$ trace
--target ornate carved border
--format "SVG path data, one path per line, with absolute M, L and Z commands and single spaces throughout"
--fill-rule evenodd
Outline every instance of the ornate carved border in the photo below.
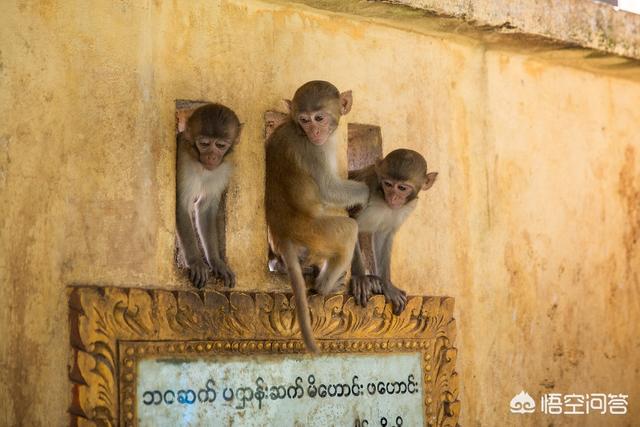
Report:
M 137 360 L 150 354 L 167 355 L 171 353 L 201 355 L 222 353 L 271 354 L 299 353 L 304 351 L 295 317 L 292 295 L 283 293 L 205 292 L 132 289 L 127 288 L 73 287 L 69 289 L 69 309 L 72 351 L 70 373 L 72 401 L 69 411 L 71 425 L 95 425 L 100 426 L 129 425 L 135 418 L 133 390 L 135 384 Z M 309 299 L 313 330 L 324 353 L 420 351 L 423 355 L 425 408 L 428 426 L 456 426 L 460 409 L 458 397 L 458 378 L 455 371 L 456 349 L 452 346 L 455 339 L 455 321 L 452 316 L 454 300 L 448 297 L 410 297 L 405 312 L 395 317 L 381 295 L 373 297 L 365 309 L 357 306 L 348 295 L 313 296 Z

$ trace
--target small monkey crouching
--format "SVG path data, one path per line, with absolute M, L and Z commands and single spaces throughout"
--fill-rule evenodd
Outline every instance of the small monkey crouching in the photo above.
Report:
M 370 233 L 373 237 L 373 264 L 376 271 L 374 276 L 366 275 L 360 244 L 356 243 L 351 269 L 351 290 L 357 303 L 364 306 L 372 294 L 383 294 L 392 305 L 394 314 L 398 314 L 404 310 L 407 301 L 406 292 L 396 287 L 391 280 L 390 263 L 393 239 L 395 234 L 417 205 L 417 196 L 421 190 L 428 190 L 436 182 L 437 172 L 427 173 L 427 161 L 416 151 L 405 149 L 391 151 L 385 158 L 366 168 L 356 171 L 350 172 L 350 178 L 367 184 L 370 190 L 370 200 L 364 209 L 352 213 L 358 224 L 359 233 Z
M 177 186 L 176 215 L 177 231 L 181 249 L 189 270 L 189 279 L 196 288 L 204 287 L 211 273 L 222 280 L 227 287 L 235 287 L 235 276 L 222 257 L 221 251 L 224 225 L 219 207 L 232 170 L 230 162 L 226 161 L 226 156 L 238 142 L 241 129 L 241 125 L 237 116 L 231 109 L 220 104 L 207 104 L 196 109 L 188 119 L 185 131 L 178 134 L 177 161 Z

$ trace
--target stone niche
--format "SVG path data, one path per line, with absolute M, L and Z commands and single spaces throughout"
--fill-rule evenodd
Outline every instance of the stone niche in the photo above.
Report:
M 395 317 L 382 296 L 374 296 L 365 308 L 356 306 L 352 297 L 341 295 L 326 296 L 312 295 L 309 300 L 313 330 L 321 349 L 321 355 L 306 354 L 299 332 L 292 295 L 285 293 L 262 293 L 152 290 L 81 286 L 68 288 L 72 355 L 70 375 L 72 386 L 71 425 L 127 426 L 234 425 L 244 426 L 287 425 L 321 426 L 330 425 L 381 426 L 456 426 L 459 413 L 458 378 L 454 368 L 457 352 L 453 345 L 456 321 L 452 318 L 453 298 L 410 296 L 405 312 Z

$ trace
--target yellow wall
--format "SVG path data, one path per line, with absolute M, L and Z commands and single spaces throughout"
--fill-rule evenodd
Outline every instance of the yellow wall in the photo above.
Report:
M 347 120 L 382 126 L 385 153 L 400 146 L 422 151 L 439 178 L 397 237 L 393 262 L 395 283 L 414 293 L 455 296 L 464 425 L 536 425 L 565 422 L 569 425 L 604 425 L 602 416 L 568 418 L 508 415 L 508 400 L 522 389 L 537 397 L 550 382 L 559 393 L 625 392 L 632 396 L 631 416 L 607 419 L 607 425 L 636 424 L 640 418 L 636 397 L 640 394 L 640 108 L 640 67 L 621 58 L 595 56 L 584 50 L 566 49 L 535 39 L 499 35 L 399 8 L 337 0 L 307 1 L 363 14 L 355 17 L 276 2 L 230 0 L 156 1 L 8 1 L 0 15 L 0 218 L 0 373 L 0 425 L 66 425 L 70 393 L 67 372 L 69 345 L 65 286 L 75 284 L 184 288 L 189 285 L 174 265 L 175 99 L 202 99 L 223 102 L 235 110 L 246 125 L 234 159 L 238 166 L 230 187 L 228 255 L 242 289 L 275 289 L 287 286 L 266 274 L 266 237 L 262 202 L 264 161 L 261 116 L 308 79 L 323 78 L 354 92 L 354 107 Z

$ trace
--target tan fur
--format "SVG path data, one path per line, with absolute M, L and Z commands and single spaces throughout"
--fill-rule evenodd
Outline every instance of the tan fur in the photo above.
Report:
M 318 347 L 313 336 L 306 294 L 306 288 L 299 262 L 299 254 L 305 249 L 309 259 L 322 264 L 320 273 L 315 284 L 316 291 L 326 295 L 334 290 L 340 277 L 347 269 L 352 257 L 357 235 L 357 223 L 349 217 L 332 215 L 329 210 L 336 206 L 344 207 L 364 203 L 368 197 L 368 188 L 361 183 L 340 179 L 336 173 L 336 139 L 332 128 L 329 140 L 323 145 L 313 145 L 292 115 L 292 120 L 286 122 L 273 131 L 267 143 L 266 162 L 266 181 L 265 204 L 268 227 L 273 251 L 282 257 L 285 262 L 291 280 L 296 302 L 296 312 L 305 344 L 310 351 L 317 352 Z M 337 97 L 323 100 L 325 110 L 340 111 Z M 298 102 L 294 96 L 292 111 L 301 112 Z M 312 83 L 305 86 L 313 88 L 326 82 Z M 336 127 L 339 116 L 335 120 Z

